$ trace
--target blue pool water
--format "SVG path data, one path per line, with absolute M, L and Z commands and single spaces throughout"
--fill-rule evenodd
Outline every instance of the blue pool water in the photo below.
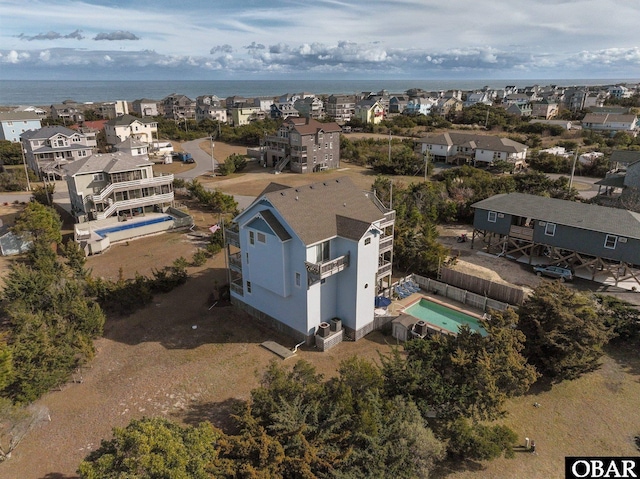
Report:
M 459 327 L 466 323 L 471 330 L 479 333 L 485 337 L 488 333 L 481 326 L 476 318 L 423 298 L 422 299 L 404 310 L 404 312 L 430 324 L 454 333 L 458 333 Z
M 111 227 L 101 229 L 94 232 L 102 237 L 110 233 L 127 230 L 149 225 L 154 224 L 170 221 L 173 221 L 173 217 L 169 216 L 165 216 L 161 217 L 158 217 L 147 220 L 134 222 L 123 222 Z

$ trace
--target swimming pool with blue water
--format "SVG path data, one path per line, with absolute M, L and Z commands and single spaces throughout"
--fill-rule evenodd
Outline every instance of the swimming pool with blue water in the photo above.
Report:
M 459 327 L 465 324 L 469 326 L 471 330 L 480 333 L 483 337 L 488 334 L 475 317 L 447 307 L 429 300 L 425 298 L 421 298 L 418 302 L 414 303 L 404 310 L 404 312 L 418 319 L 440 328 L 456 334 L 459 332 Z
M 103 228 L 95 231 L 101 238 L 110 233 L 132 229 L 150 225 L 169 221 L 173 221 L 174 218 L 170 216 L 163 216 L 161 217 L 157 217 L 147 220 L 132 222 L 123 222 L 111 227 Z

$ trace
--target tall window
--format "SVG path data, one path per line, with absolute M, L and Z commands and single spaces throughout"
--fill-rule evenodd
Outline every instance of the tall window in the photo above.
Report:
M 249 281 L 247 281 L 246 284 L 247 293 L 251 293 L 251 282 Z
M 497 219 L 497 213 L 494 211 L 489 211 L 488 214 L 488 222 L 493 222 L 495 223 Z
M 299 272 L 295 272 L 295 284 L 298 288 L 299 287 L 301 286 L 301 275 Z
M 315 246 L 316 250 L 316 263 L 319 263 L 330 260 L 330 241 L 326 241 Z
M 252 245 L 256 244 L 255 243 L 255 235 L 253 231 L 249 231 L 249 243 Z

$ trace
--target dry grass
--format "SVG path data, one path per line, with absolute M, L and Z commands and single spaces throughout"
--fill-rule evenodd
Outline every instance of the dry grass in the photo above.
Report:
M 502 478 L 544 479 L 564 477 L 564 456 L 628 456 L 639 455 L 632 438 L 640 433 L 640 416 L 638 412 L 638 399 L 640 395 L 640 363 L 636 348 L 616 346 L 604 360 L 600 369 L 577 380 L 564 382 L 549 389 L 537 391 L 509 402 L 507 406 L 509 413 L 503 422 L 519 434 L 524 445 L 525 436 L 535 440 L 537 454 L 517 453 L 515 459 L 500 459 L 483 464 L 466 465 L 472 468 L 452 473 L 449 479 L 479 479 Z M 539 403 L 541 407 L 534 407 L 533 403 Z

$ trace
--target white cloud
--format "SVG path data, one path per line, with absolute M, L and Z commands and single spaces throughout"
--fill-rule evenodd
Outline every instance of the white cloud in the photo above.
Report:
M 606 66 L 612 67 L 611 76 L 626 70 L 625 77 L 640 76 L 639 39 L 619 32 L 633 32 L 640 14 L 640 2 L 604 0 L 510 0 L 491 0 L 470 3 L 466 0 L 450 0 L 445 4 L 431 0 L 323 0 L 301 5 L 288 0 L 216 2 L 173 2 L 158 0 L 152 3 L 102 2 L 95 0 L 1 0 L 3 25 L 0 35 L 5 75 L 12 75 L 11 64 L 42 69 L 73 65 L 103 65 L 107 56 L 111 59 L 109 69 L 119 70 L 123 79 L 136 67 L 188 68 L 190 72 L 222 72 L 226 75 L 242 77 L 247 73 L 286 73 L 290 76 L 317 72 L 377 76 L 384 75 L 423 76 L 428 74 L 465 71 L 481 78 L 489 73 L 530 72 L 532 77 L 573 74 L 583 77 L 602 76 Z M 38 49 L 45 42 L 47 49 Z

